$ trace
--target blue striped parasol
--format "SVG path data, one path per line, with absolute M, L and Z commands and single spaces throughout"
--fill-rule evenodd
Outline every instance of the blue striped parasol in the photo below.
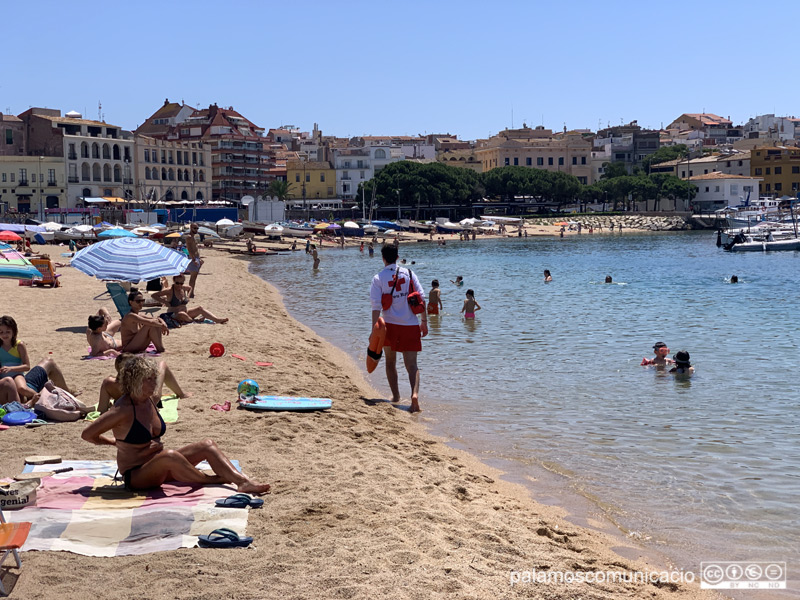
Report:
M 0 242 L 0 278 L 23 280 L 40 279 L 42 278 L 41 274 L 36 267 L 32 265 L 28 259 L 7 244 Z
M 102 280 L 119 280 L 135 282 L 183 273 L 189 264 L 189 260 L 185 255 L 147 239 L 123 237 L 98 242 L 77 252 L 71 261 L 71 265 L 86 274 Z

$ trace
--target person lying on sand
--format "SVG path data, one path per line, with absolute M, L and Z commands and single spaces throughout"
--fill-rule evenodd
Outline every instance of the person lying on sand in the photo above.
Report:
M 191 308 L 188 308 L 190 294 L 192 287 L 185 285 L 185 275 L 181 274 L 173 277 L 173 285 L 169 288 L 156 293 L 152 297 L 156 300 L 170 307 L 169 313 L 177 322 L 182 323 L 203 322 L 204 319 L 209 319 L 217 323 L 223 324 L 228 322 L 229 318 L 220 318 L 211 313 L 200 306 Z
M 134 491 L 160 487 L 167 480 L 193 484 L 235 484 L 239 492 L 260 495 L 268 492 L 271 485 L 257 483 L 238 471 L 212 440 L 208 439 L 174 450 L 165 449 L 161 439 L 166 432 L 166 426 L 152 399 L 158 381 L 158 368 L 151 362 L 142 357 L 137 356 L 125 362 L 119 373 L 119 381 L 123 394 L 111 409 L 85 428 L 81 437 L 86 441 L 100 445 L 116 446 L 118 468 L 122 475 L 127 490 Z M 197 469 L 196 465 L 206 460 L 215 474 L 209 475 Z M 112 432 L 114 437 L 106 436 L 106 432 Z
M 97 409 L 99 413 L 103 414 L 110 408 L 112 401 L 116 401 L 124 394 L 118 380 L 118 375 L 122 367 L 126 362 L 136 355 L 128 353 L 122 353 L 117 356 L 114 366 L 117 372 L 117 376 L 106 377 L 101 384 L 99 400 Z M 157 364 L 158 372 L 155 390 L 151 399 L 159 407 L 164 384 L 179 398 L 186 398 L 192 395 L 183 391 L 170 368 L 166 365 L 166 361 L 161 361 Z
M 161 353 L 165 351 L 161 336 L 169 334 L 168 327 L 162 319 L 146 316 L 139 314 L 145 301 L 143 294 L 137 288 L 132 288 L 128 295 L 128 300 L 131 310 L 122 320 L 120 331 L 122 344 L 119 350 L 123 352 L 139 353 L 145 351 L 152 342 L 157 352 Z
M 121 328 L 122 320 L 112 320 L 107 309 L 101 307 L 96 315 L 93 315 L 88 318 L 88 327 L 86 333 L 87 341 L 91 347 L 90 356 L 117 356 L 119 353 L 118 344 L 113 335 Z

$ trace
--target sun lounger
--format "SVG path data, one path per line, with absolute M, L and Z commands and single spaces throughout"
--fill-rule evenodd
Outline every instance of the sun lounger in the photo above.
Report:
M 15 559 L 17 569 L 21 568 L 21 560 L 19 554 L 19 550 L 24 544 L 27 539 L 32 524 L 30 522 L 8 523 L 5 520 L 2 509 L 0 509 L 0 553 L 0 568 L 6 558 L 11 554 Z M 0 595 L 6 596 L 7 592 L 0 578 Z
M 39 271 L 42 275 L 42 280 L 33 280 L 33 285 L 49 285 L 52 287 L 59 287 L 60 283 L 59 279 L 60 275 L 55 272 L 55 268 L 50 259 L 34 258 L 30 259 L 30 261 Z
M 110 294 L 115 305 L 120 314 L 120 318 L 124 318 L 130 311 L 130 305 L 128 302 L 128 292 L 123 288 L 121 284 L 114 282 L 109 282 L 105 284 L 109 294 Z M 155 301 L 150 300 L 145 303 L 143 310 L 151 312 L 157 311 L 161 308 L 161 304 Z

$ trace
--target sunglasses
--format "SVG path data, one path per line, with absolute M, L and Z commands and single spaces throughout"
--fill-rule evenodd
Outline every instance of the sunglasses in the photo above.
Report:
M 142 298 L 136 298 L 132 300 L 132 302 L 139 303 L 144 303 L 144 299 Z

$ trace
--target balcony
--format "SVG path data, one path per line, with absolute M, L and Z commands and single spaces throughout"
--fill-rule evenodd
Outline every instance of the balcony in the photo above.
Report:
M 29 183 L 28 179 L 20 179 L 18 183 L 18 186 L 28 186 L 29 184 Z
M 123 178 L 123 184 L 128 185 L 132 185 L 133 183 L 133 179 L 131 178 Z
M 71 183 L 78 183 L 79 181 L 79 180 L 78 176 L 69 176 L 68 178 L 68 182 Z
M 58 185 L 56 181 L 52 180 L 47 182 L 47 186 L 49 186 L 53 187 Z
M 71 160 L 77 160 L 77 154 L 74 152 L 69 152 L 68 155 L 68 159 Z

